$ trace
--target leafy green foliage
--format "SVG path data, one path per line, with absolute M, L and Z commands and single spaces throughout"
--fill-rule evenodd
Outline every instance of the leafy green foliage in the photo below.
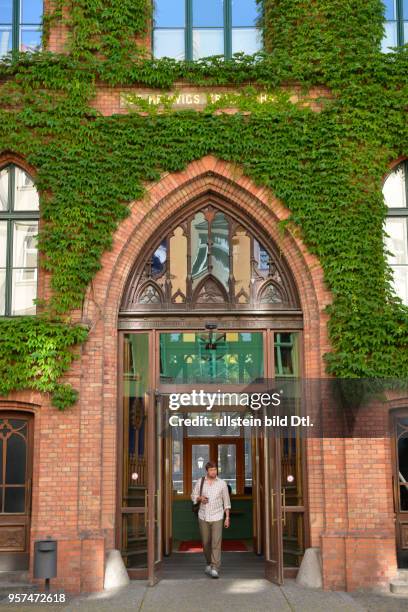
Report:
M 0 329 L 1 336 L 0 349 L 0 395 L 7 395 L 10 391 L 28 388 L 51 393 L 53 397 L 53 404 L 63 410 L 77 398 L 76 392 L 69 385 L 59 383 L 58 380 L 68 369 L 76 355 L 71 349 L 73 345 L 84 342 L 87 337 L 87 330 L 81 326 L 75 326 L 58 321 L 51 321 L 40 316 L 29 317 L 6 318 L 1 320 Z
M 208 153 L 241 165 L 246 175 L 272 190 L 291 211 L 291 217 L 282 227 L 285 232 L 296 228 L 310 251 L 319 258 L 334 301 L 328 309 L 332 351 L 325 356 L 328 372 L 339 377 L 408 377 L 408 309 L 392 294 L 390 269 L 384 256 L 383 224 L 386 213 L 381 190 L 383 179 L 391 161 L 407 153 L 408 48 L 382 55 L 380 45 L 383 29 L 383 6 L 380 0 L 357 3 L 351 0 L 265 0 L 262 21 L 267 51 L 250 56 L 239 54 L 227 61 L 216 57 L 193 62 L 149 59 L 137 40 L 146 35 L 151 14 L 148 0 L 82 0 L 78 1 L 58 0 L 54 14 L 45 19 L 46 30 L 58 20 L 69 28 L 67 54 L 48 53 L 18 54 L 0 63 L 0 151 L 10 150 L 25 157 L 37 170 L 36 180 L 44 223 L 39 240 L 46 270 L 50 271 L 53 294 L 41 318 L 24 317 L 0 320 L 0 394 L 27 387 L 53 393 L 53 404 L 62 409 L 74 402 L 77 393 L 56 381 L 68 369 L 72 359 L 71 346 L 86 340 L 84 329 L 61 322 L 60 317 L 81 306 L 85 290 L 99 268 L 102 253 L 110 248 L 113 232 L 129 212 L 128 204 L 143 197 L 144 182 L 157 180 L 162 172 L 174 172 Z M 137 84 L 169 90 L 180 79 L 198 85 L 241 85 L 239 95 L 231 94 L 202 112 L 168 110 L 161 114 L 151 111 L 147 117 L 134 113 L 104 117 L 92 107 L 97 82 L 125 86 Z M 300 83 L 306 92 L 312 85 L 330 88 L 333 99 L 323 101 L 320 113 L 290 101 L 282 86 Z M 261 105 L 257 102 L 255 84 L 274 94 L 276 100 Z M 214 110 L 232 105 L 240 109 L 236 115 L 214 114 Z

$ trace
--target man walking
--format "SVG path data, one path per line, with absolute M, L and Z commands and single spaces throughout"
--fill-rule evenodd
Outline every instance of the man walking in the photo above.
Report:
M 231 506 L 230 499 L 226 482 L 217 476 L 217 465 L 213 460 L 206 463 L 206 476 L 204 480 L 201 497 L 200 494 L 201 478 L 198 479 L 191 496 L 193 503 L 201 502 L 198 514 L 198 518 L 204 553 L 207 564 L 205 572 L 215 578 L 219 577 L 218 571 L 221 564 L 221 556 L 222 534 L 223 524 L 227 529 L 230 525 L 230 510 Z M 224 510 L 226 516 L 224 522 Z

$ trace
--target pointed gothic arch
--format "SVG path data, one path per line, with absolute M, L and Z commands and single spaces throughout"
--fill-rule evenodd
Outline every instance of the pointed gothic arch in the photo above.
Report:
M 209 190 L 188 204 L 185 208 L 158 228 L 152 235 L 149 246 L 143 250 L 143 256 L 137 260 L 129 276 L 120 308 L 122 314 L 141 312 L 190 312 L 196 310 L 233 311 L 237 312 L 299 310 L 300 302 L 295 281 L 284 256 L 257 222 L 233 207 L 232 202 Z

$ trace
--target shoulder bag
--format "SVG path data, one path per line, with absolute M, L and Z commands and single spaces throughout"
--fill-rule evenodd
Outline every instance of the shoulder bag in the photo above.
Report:
M 192 510 L 197 516 L 199 511 L 199 510 L 201 503 L 202 502 L 197 502 L 192 504 Z M 203 495 L 202 494 L 203 486 L 205 477 L 204 475 L 201 479 L 200 490 L 199 496 Z

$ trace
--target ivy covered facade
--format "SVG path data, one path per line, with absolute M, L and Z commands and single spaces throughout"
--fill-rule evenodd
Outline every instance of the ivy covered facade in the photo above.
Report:
M 0 28 L 12 34 L 0 64 L 1 278 L 3 294 L 0 321 L 0 407 L 6 422 L 27 414 L 26 451 L 31 466 L 24 478 L 24 504 L 13 509 L 25 519 L 16 523 L 16 568 L 33 569 L 33 541 L 50 535 L 59 541 L 58 586 L 72 592 L 103 589 L 106 552 L 119 547 L 133 577 L 142 576 L 149 562 L 131 565 L 124 542 L 132 528 L 128 518 L 133 502 L 124 502 L 124 479 L 143 472 L 123 459 L 131 454 L 127 419 L 138 418 L 123 399 L 131 368 L 125 361 L 131 333 L 150 336 L 145 347 L 131 349 L 134 376 L 139 370 L 138 351 L 145 351 L 157 370 L 137 392 L 153 390 L 164 380 L 160 330 L 181 334 L 183 329 L 196 334 L 210 319 L 228 333 L 271 334 L 274 370 L 286 351 L 284 333 L 297 334 L 301 364 L 293 376 L 381 381 L 382 393 L 366 408 L 373 421 L 391 425 L 393 436 L 309 439 L 303 448 L 303 508 L 300 547 L 321 549 L 323 588 L 344 590 L 386 585 L 406 561 L 408 535 L 404 491 L 392 478 L 405 459 L 404 409 L 408 408 L 408 306 L 396 290 L 395 275 L 399 272 L 403 288 L 407 259 L 402 235 L 402 255 L 387 255 L 384 229 L 387 218 L 406 220 L 407 199 L 390 203 L 398 189 L 383 191 L 388 176 L 405 186 L 408 127 L 406 117 L 408 55 L 406 47 L 384 48 L 385 22 L 398 24 L 398 43 L 403 43 L 404 19 L 400 5 L 395 17 L 380 0 L 367 0 L 362 6 L 348 0 L 318 0 L 312 3 L 277 0 L 258 2 L 258 21 L 235 20 L 233 3 L 226 3 L 218 22 L 194 21 L 194 2 L 183 3 L 181 20 L 172 15 L 158 27 L 150 0 L 92 1 L 47 0 L 42 17 L 42 49 L 24 52 L 22 32 L 35 48 L 38 15 L 16 17 Z M 220 245 L 229 244 L 227 277 L 217 276 L 216 218 Z M 203 223 L 209 224 L 201 243 L 208 267 L 194 259 L 194 229 L 203 232 Z M 251 252 L 251 271 L 239 278 L 238 246 Z M 254 54 L 236 53 L 241 37 L 260 48 Z M 185 253 L 186 262 L 179 285 L 173 253 Z M 156 57 L 172 49 L 172 35 L 178 36 L 180 57 Z M 18 284 L 26 288 L 23 307 L 18 302 Z M 201 57 L 208 47 L 221 51 L 216 57 Z M 37 204 L 20 194 L 31 189 Z M 38 223 L 38 261 L 33 256 Z M 25 256 L 16 253 L 20 239 Z

